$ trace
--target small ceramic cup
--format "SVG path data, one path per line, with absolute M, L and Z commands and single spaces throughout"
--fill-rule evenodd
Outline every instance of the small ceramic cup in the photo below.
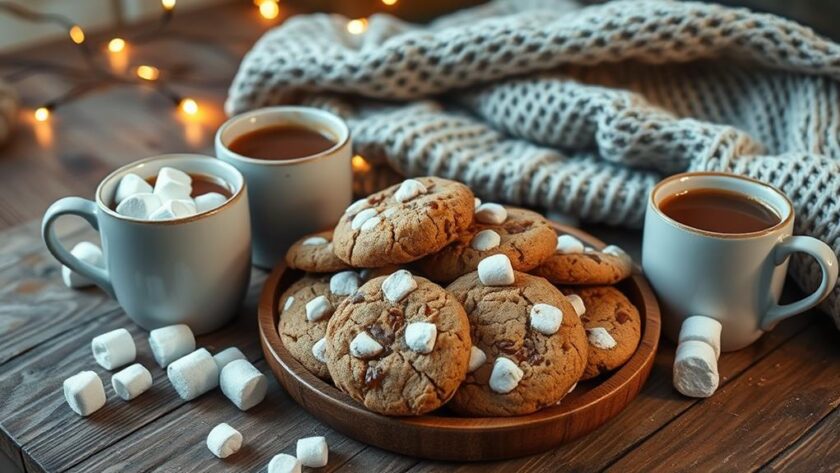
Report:
M 139 325 L 148 330 L 167 325 L 185 323 L 197 334 L 209 332 L 222 326 L 234 316 L 246 292 L 250 276 L 250 228 L 247 190 L 243 176 L 233 167 L 210 157 L 186 154 L 173 154 L 148 158 L 120 168 L 105 178 L 96 189 L 95 202 L 78 197 L 67 197 L 59 200 L 49 207 L 42 220 L 42 236 L 49 250 L 61 263 L 95 283 L 116 298 L 128 315 Z M 188 173 L 209 175 L 223 180 L 230 187 L 233 196 L 220 207 L 187 218 L 165 221 L 145 221 L 119 215 L 109 207 L 120 179 L 130 172 L 145 178 L 154 176 L 162 166 L 170 166 Z M 53 228 L 54 222 L 63 215 L 77 215 L 88 221 L 100 233 L 106 267 L 101 269 L 77 259 L 59 241 Z
M 654 288 L 665 310 L 663 326 L 667 335 L 676 342 L 682 321 L 690 316 L 701 315 L 718 320 L 722 324 L 721 347 L 723 351 L 737 350 L 750 344 L 780 321 L 814 307 L 828 295 L 837 281 L 838 260 L 831 248 L 820 240 L 806 236 L 793 236 L 794 210 L 790 201 L 783 193 L 771 186 L 749 178 L 723 173 L 700 172 L 679 174 L 663 180 L 652 190 L 647 204 L 643 240 L 642 264 L 646 276 Z M 661 211 L 660 205 L 667 197 L 694 189 L 720 189 L 748 195 L 765 203 L 779 216 L 780 222 L 773 227 L 756 232 L 739 234 L 723 234 L 696 229 L 671 219 Z M 788 256 L 796 251 L 810 254 L 822 269 L 822 280 L 816 291 L 799 301 L 784 305 L 778 305 L 788 266 Z
M 218 129 L 215 139 L 215 149 L 218 158 L 236 167 L 246 178 L 250 192 L 250 204 L 253 238 L 253 261 L 256 266 L 270 269 L 283 259 L 284 254 L 294 241 L 306 234 L 334 227 L 352 199 L 352 147 L 349 130 L 340 118 L 326 111 L 308 107 L 280 106 L 253 110 L 231 118 Z M 254 159 L 229 150 L 230 143 L 245 134 L 262 128 L 289 125 L 313 129 L 331 138 L 335 145 L 320 153 L 295 159 L 279 160 Z

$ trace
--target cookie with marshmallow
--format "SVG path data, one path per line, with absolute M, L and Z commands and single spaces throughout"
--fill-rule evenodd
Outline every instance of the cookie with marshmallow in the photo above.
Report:
M 611 285 L 619 282 L 630 276 L 633 271 L 633 260 L 623 249 L 614 245 L 609 245 L 599 250 L 590 247 L 573 235 L 563 234 L 557 237 L 554 252 L 531 273 L 544 277 L 555 284 L 564 285 Z
M 326 334 L 323 341 L 327 366 L 335 385 L 370 410 L 386 415 L 422 415 L 440 407 L 450 399 L 467 372 L 471 353 L 470 328 L 464 308 L 443 288 L 402 268 L 388 275 L 371 279 L 340 304 L 328 322 Z
M 459 277 L 446 288 L 466 309 L 472 328 L 472 343 L 468 374 L 448 406 L 458 414 L 472 416 L 507 416 L 528 414 L 555 403 L 564 397 L 584 372 L 587 359 L 587 339 L 582 322 L 571 302 L 562 292 L 543 278 L 515 271 L 509 283 L 503 284 L 486 284 L 486 278 L 482 280 L 480 270 Z
M 321 273 L 329 273 L 347 270 L 351 268 L 336 256 L 333 250 L 333 231 L 329 230 L 304 236 L 291 245 L 285 256 L 286 263 L 290 268 L 308 272 Z

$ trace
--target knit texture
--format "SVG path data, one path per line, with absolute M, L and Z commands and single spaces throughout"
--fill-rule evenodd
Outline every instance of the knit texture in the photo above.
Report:
M 327 108 L 344 117 L 352 129 L 355 151 L 376 162 L 386 162 L 403 175 L 435 175 L 462 180 L 482 197 L 572 214 L 583 220 L 640 228 L 648 192 L 661 177 L 686 170 L 728 171 L 750 176 L 780 187 L 793 200 L 797 213 L 795 232 L 818 237 L 840 251 L 840 46 L 795 23 L 775 16 L 701 3 L 632 0 L 585 7 L 564 0 L 501 0 L 451 15 L 426 26 L 412 25 L 386 15 L 373 16 L 364 35 L 348 34 L 344 17 L 325 14 L 295 17 L 263 36 L 244 59 L 230 89 L 225 111 L 231 114 L 266 105 L 296 102 Z M 821 271 L 811 258 L 796 254 L 791 263 L 792 276 L 806 292 L 816 289 Z M 840 327 L 840 286 L 822 305 Z

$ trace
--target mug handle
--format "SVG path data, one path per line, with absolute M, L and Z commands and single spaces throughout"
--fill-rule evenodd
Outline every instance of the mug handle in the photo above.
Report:
M 75 272 L 89 279 L 114 298 L 114 291 L 107 270 L 95 266 L 79 259 L 70 252 L 59 240 L 53 227 L 56 220 L 63 215 L 75 215 L 81 217 L 89 223 L 95 230 L 99 231 L 96 214 L 97 210 L 96 204 L 89 200 L 78 197 L 65 197 L 53 203 L 47 210 L 43 218 L 41 229 L 42 237 L 48 249 L 57 260 Z
M 770 330 L 779 322 L 787 318 L 805 311 L 819 304 L 829 293 L 834 287 L 838 277 L 838 260 L 836 255 L 827 244 L 815 238 L 807 236 L 791 236 L 775 247 L 773 257 L 776 265 L 782 264 L 789 255 L 796 252 L 802 252 L 811 255 L 821 267 L 822 279 L 819 286 L 813 293 L 798 301 L 784 305 L 774 304 L 767 312 L 761 322 L 761 330 L 766 331 Z

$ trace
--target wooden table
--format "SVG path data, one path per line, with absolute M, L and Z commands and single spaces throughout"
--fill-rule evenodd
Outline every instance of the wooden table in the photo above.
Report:
M 220 105 L 227 91 L 221 87 L 186 91 L 197 97 L 203 111 L 191 122 L 173 112 L 171 105 L 153 95 L 134 88 L 114 88 L 92 95 L 59 111 L 48 124 L 33 123 L 28 112 L 14 142 L 0 150 L 0 430 L 0 449 L 17 468 L 27 471 L 260 471 L 277 452 L 293 453 L 297 437 L 325 434 L 331 448 L 329 467 L 319 471 L 410 472 L 451 470 L 483 472 L 540 471 L 745 471 L 749 470 L 840 471 L 840 337 L 826 316 L 813 313 L 791 319 L 747 349 L 721 356 L 721 388 L 713 398 L 701 401 L 680 396 L 670 385 L 674 345 L 663 341 L 652 375 L 638 398 L 619 416 L 587 437 L 540 455 L 503 462 L 476 464 L 442 464 L 400 456 L 355 442 L 319 423 L 292 402 L 272 378 L 266 402 L 242 414 L 218 390 L 189 403 L 179 399 L 150 355 L 145 332 L 131 322 L 115 303 L 96 289 L 73 291 L 62 286 L 58 264 L 47 252 L 39 236 L 39 219 L 50 202 L 65 195 L 91 196 L 97 182 L 113 167 L 158 153 L 191 151 L 212 154 L 211 135 L 223 118 Z M 129 403 L 117 399 L 109 385 L 110 375 L 94 363 L 89 346 L 92 336 L 125 326 L 137 340 L 139 361 L 152 369 L 155 381 L 152 390 Z M 240 53 L 269 26 L 250 6 L 241 4 L 176 17 L 174 29 L 215 34 L 218 40 L 232 45 Z M 236 322 L 197 341 L 212 352 L 235 344 L 258 366 L 267 372 L 257 340 L 255 304 L 264 273 L 254 271 L 252 291 Z M 71 413 L 61 394 L 62 380 L 80 370 L 96 370 L 105 379 L 108 404 L 88 419 Z M 187 56 L 206 61 L 208 73 L 228 80 L 237 66 L 193 46 L 169 44 L 165 54 L 151 46 L 132 52 L 137 61 L 163 65 Z M 214 458 L 203 443 L 208 432 L 218 422 L 230 422 L 245 434 L 246 448 L 225 462 Z M 32 106 L 68 87 L 63 79 L 41 74 L 20 83 L 24 101 Z M 586 228 L 605 240 L 620 243 L 639 256 L 639 233 L 596 227 Z M 64 43 L 20 53 L 15 57 L 73 61 L 71 46 Z M 65 219 L 60 227 L 66 243 L 96 236 L 78 220 Z M 14 471 L 14 467 L 0 463 L 0 471 Z

